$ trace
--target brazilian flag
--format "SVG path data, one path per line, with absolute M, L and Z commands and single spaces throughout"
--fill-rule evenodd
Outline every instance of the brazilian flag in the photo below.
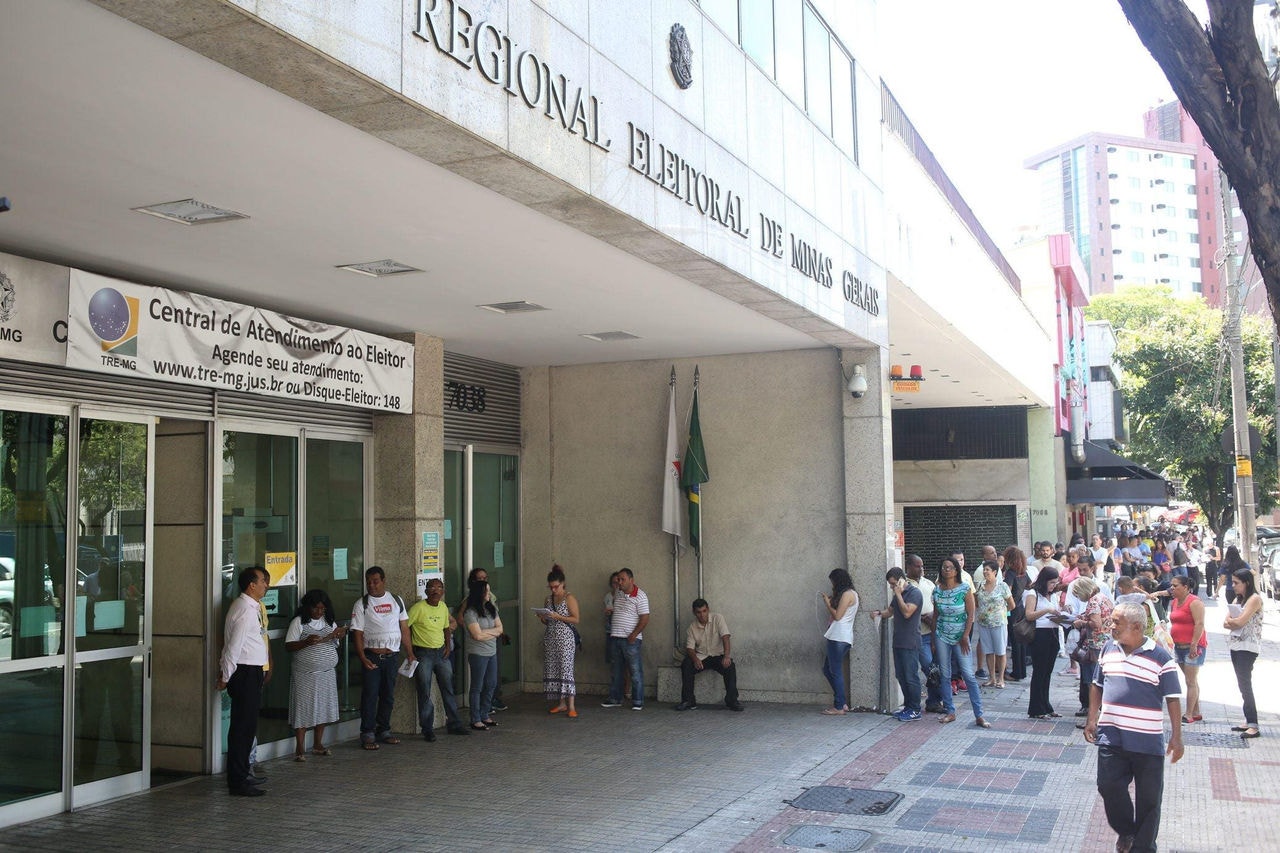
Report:
M 695 383 L 690 420 L 688 443 L 681 468 L 681 484 L 687 495 L 689 516 L 688 537 L 695 551 L 700 553 L 701 538 L 700 505 L 701 496 L 700 491 L 701 484 L 709 481 L 709 475 L 701 431 L 699 415 L 697 379 Z

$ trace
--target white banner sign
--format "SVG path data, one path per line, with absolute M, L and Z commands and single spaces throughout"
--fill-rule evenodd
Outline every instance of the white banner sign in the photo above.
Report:
M 67 330 L 66 311 L 70 271 L 68 267 L 50 264 L 0 253 L 0 358 L 57 365 L 65 364 Z
M 337 405 L 407 413 L 412 411 L 414 353 L 412 345 L 373 334 L 290 317 L 266 310 L 197 295 L 130 283 L 72 269 L 70 279 L 69 322 L 66 363 L 70 367 L 236 391 L 317 401 Z

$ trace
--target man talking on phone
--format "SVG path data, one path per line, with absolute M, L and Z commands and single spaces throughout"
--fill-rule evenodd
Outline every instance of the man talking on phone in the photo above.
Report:
M 922 718 L 920 673 L 918 656 L 921 640 L 919 624 L 923 597 L 919 589 L 907 583 L 905 575 L 901 567 L 893 567 L 886 573 L 886 581 L 890 589 L 891 600 L 888 609 L 873 611 L 872 615 L 878 617 L 893 616 L 893 654 L 895 674 L 904 698 L 904 707 L 893 715 L 900 722 L 918 721 Z

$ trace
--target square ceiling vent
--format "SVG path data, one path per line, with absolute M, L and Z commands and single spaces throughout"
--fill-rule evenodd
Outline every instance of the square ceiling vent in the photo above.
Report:
M 382 259 L 382 260 L 342 265 L 337 266 L 336 268 L 372 277 L 383 277 L 414 272 L 423 272 L 419 269 L 392 259 Z
M 194 199 L 193 198 L 133 208 L 135 211 L 185 225 L 209 224 L 250 218 L 248 216 L 233 210 L 220 208 Z
M 641 339 L 640 337 L 631 333 L 619 330 L 590 333 L 586 333 L 579 336 L 598 342 L 616 342 Z
M 477 305 L 478 308 L 502 314 L 510 314 L 525 313 L 548 310 L 543 306 L 526 301 L 515 301 L 511 302 L 505 302 Z

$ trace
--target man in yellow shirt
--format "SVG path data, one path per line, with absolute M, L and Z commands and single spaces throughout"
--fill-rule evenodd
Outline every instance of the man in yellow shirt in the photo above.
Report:
M 415 658 L 419 662 L 414 674 L 418 705 L 418 716 L 424 739 L 429 742 L 436 741 L 431 681 L 433 673 L 440 692 L 446 716 L 447 729 L 450 734 L 465 735 L 470 733 L 459 719 L 456 700 L 453 690 L 453 673 L 449 659 L 456 622 L 443 602 L 444 586 L 440 579 L 431 579 L 426 586 L 427 599 L 417 602 L 409 608 L 407 621 Z

